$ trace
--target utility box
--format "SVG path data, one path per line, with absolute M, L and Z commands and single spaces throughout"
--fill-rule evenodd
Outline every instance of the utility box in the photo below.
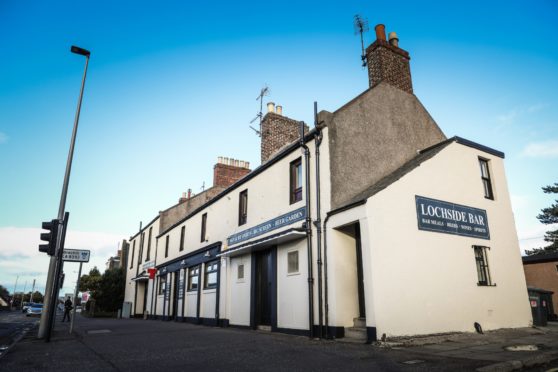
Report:
M 132 302 L 124 302 L 122 308 L 122 312 L 121 314 L 122 318 L 130 318 L 131 316 Z
M 547 326 L 547 321 L 549 317 L 553 312 L 549 307 L 552 304 L 551 299 L 553 292 L 547 290 L 536 288 L 528 288 L 529 300 L 533 318 L 533 326 Z

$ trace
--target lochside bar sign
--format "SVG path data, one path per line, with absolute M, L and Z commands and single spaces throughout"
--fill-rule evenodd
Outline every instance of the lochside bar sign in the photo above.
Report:
M 481 209 L 456 204 L 415 195 L 418 224 L 420 230 L 432 231 L 484 239 L 490 239 L 490 235 L 489 230 L 486 211 Z
M 306 219 L 306 208 L 303 207 L 296 210 L 280 216 L 251 228 L 232 235 L 227 240 L 229 246 L 230 246 L 263 234 L 284 226 Z

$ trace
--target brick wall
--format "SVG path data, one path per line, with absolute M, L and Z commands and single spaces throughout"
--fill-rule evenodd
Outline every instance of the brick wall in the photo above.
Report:
M 300 122 L 272 112 L 268 112 L 262 120 L 261 129 L 261 162 L 262 164 L 268 160 L 278 151 L 285 146 L 292 143 L 300 139 L 299 130 Z M 308 126 L 305 125 L 305 134 L 308 130 Z
M 220 163 L 216 163 L 214 167 L 214 175 L 213 186 L 226 188 L 234 183 L 243 177 L 247 174 L 250 173 L 250 169 L 242 167 L 229 165 Z
M 413 92 L 409 61 L 410 59 L 409 53 L 401 48 L 390 45 L 387 41 L 378 39 L 366 49 L 366 53 L 369 76 L 369 83 L 370 87 L 374 87 L 381 82 L 385 82 L 406 92 L 412 94 Z
M 558 260 L 551 262 L 531 263 L 523 265 L 526 281 L 528 287 L 534 287 L 555 292 L 552 296 L 553 305 L 555 313 L 558 313 Z

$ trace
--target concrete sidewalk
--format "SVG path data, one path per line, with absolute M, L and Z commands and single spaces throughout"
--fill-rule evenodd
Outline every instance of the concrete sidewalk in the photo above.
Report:
M 547 327 L 512 329 L 505 329 L 486 332 L 482 334 L 474 333 L 445 335 L 399 339 L 392 342 L 377 343 L 377 346 L 395 349 L 404 349 L 424 355 L 487 361 L 492 363 L 477 369 L 477 371 L 511 371 L 545 364 L 558 359 L 558 322 L 549 322 Z

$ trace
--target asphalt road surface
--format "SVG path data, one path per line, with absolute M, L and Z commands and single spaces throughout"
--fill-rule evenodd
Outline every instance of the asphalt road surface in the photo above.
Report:
M 29 335 L 24 338 L 4 356 L 0 358 L 0 371 L 73 371 L 77 370 L 96 371 L 160 371 L 164 370 L 189 371 L 418 371 L 472 370 L 488 363 L 477 361 L 435 356 L 416 355 L 408 350 L 389 350 L 362 344 L 355 344 L 329 341 L 311 340 L 305 337 L 230 328 L 215 328 L 182 323 L 128 319 L 91 319 L 76 315 L 76 335 L 68 335 L 68 323 L 57 323 L 51 343 L 46 343 Z
M 38 318 L 31 317 L 27 317 L 19 310 L 11 311 L 0 311 L 0 355 L 6 352 L 10 345 L 17 340 L 26 334 L 26 333 L 34 330 L 38 323 Z

